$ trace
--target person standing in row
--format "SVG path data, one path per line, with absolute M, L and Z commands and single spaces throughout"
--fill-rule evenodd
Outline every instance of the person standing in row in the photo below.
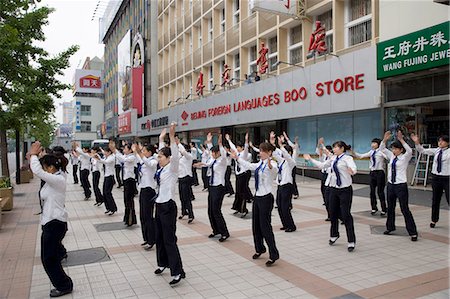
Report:
M 134 155 L 130 145 L 125 143 L 123 150 L 123 154 L 118 151 L 114 142 L 110 141 L 110 147 L 116 157 L 123 164 L 123 168 L 124 176 L 123 174 L 124 197 L 125 212 L 124 216 L 123 221 L 127 226 L 131 226 L 138 223 L 137 222 L 134 205 L 135 188 L 136 188 L 135 174 L 136 156 Z
M 117 188 L 121 188 L 123 184 L 122 182 L 123 174 L 123 165 L 116 157 L 115 164 L 115 174 L 118 186 L 117 187 Z
M 192 223 L 194 219 L 194 215 L 192 205 L 193 192 L 192 189 L 192 175 L 193 161 L 194 157 L 187 151 L 185 146 L 179 142 L 179 138 L 175 138 L 177 143 L 179 152 L 181 156 L 179 160 L 179 172 L 178 179 L 179 193 L 181 204 L 181 215 L 177 218 L 182 220 L 184 216 L 188 215 L 188 224 Z
M 449 139 L 449 135 L 441 135 L 438 139 L 438 148 L 432 148 L 424 149 L 420 142 L 419 136 L 412 134 L 411 139 L 416 143 L 415 147 L 420 154 L 432 155 L 434 156 L 432 170 L 432 212 L 430 226 L 431 228 L 435 228 L 436 224 L 439 220 L 440 204 L 442 195 L 445 190 L 445 197 L 446 195 L 447 204 L 449 204 L 450 182 L 450 160 Z
M 104 165 L 105 172 L 104 174 L 103 191 L 103 195 L 106 209 L 105 214 L 112 216 L 117 212 L 117 207 L 114 198 L 112 194 L 112 190 L 115 183 L 114 177 L 115 165 L 116 158 L 109 147 L 101 150 L 105 158 L 101 158 L 98 154 L 94 156 L 98 163 Z
M 252 227 L 255 249 L 255 253 L 252 258 L 257 259 L 265 252 L 264 239 L 268 245 L 270 257 L 265 266 L 272 266 L 279 257 L 279 253 L 276 245 L 271 222 L 271 214 L 274 204 L 273 183 L 278 172 L 276 162 L 271 160 L 272 154 L 275 149 L 270 143 L 263 142 L 259 147 L 261 160 L 256 163 L 250 163 L 243 158 L 238 156 L 236 152 L 233 153 L 233 157 L 239 165 L 243 166 L 255 172 L 255 187 L 256 193 L 253 201 L 252 214 Z
M 371 211 L 371 215 L 375 215 L 378 210 L 377 203 L 376 195 L 377 193 L 380 201 L 381 209 L 380 217 L 386 215 L 386 202 L 385 195 L 384 191 L 386 183 L 386 178 L 384 169 L 385 167 L 385 161 L 387 158 L 379 149 L 381 139 L 377 138 L 373 138 L 371 144 L 371 151 L 362 154 L 352 151 L 352 154 L 358 158 L 365 158 L 370 157 L 370 164 L 369 168 L 370 170 L 370 189 Z
M 201 155 L 201 164 L 199 165 L 206 165 L 211 160 L 210 149 L 209 147 L 208 149 L 208 144 L 205 142 L 206 143 L 201 145 L 201 149 L 198 150 Z M 202 192 L 208 190 L 209 184 L 209 179 L 208 172 L 209 168 L 206 166 L 202 166 L 202 174 L 203 188 Z
M 95 206 L 99 206 L 104 203 L 104 198 L 99 188 L 100 174 L 100 169 L 102 165 L 95 159 L 91 159 L 92 169 L 92 180 L 95 197 L 96 201 Z M 91 153 L 92 157 L 96 155 L 100 152 L 100 148 L 98 147 L 94 147 L 91 151 Z
M 230 235 L 224 218 L 221 209 L 225 192 L 225 174 L 227 165 L 226 156 L 226 152 L 222 144 L 222 136 L 219 134 L 218 141 L 218 145 L 212 146 L 212 141 L 213 137 L 211 133 L 208 133 L 207 138 L 207 144 L 208 148 L 211 148 L 211 159 L 207 164 L 199 163 L 197 165 L 209 167 L 210 175 L 210 179 L 208 191 L 208 214 L 212 230 L 212 234 L 207 237 L 212 238 L 219 234 L 221 235 L 219 241 L 222 242 L 229 238 Z
M 79 183 L 78 176 L 78 168 L 79 160 L 78 156 L 79 156 L 75 150 L 72 150 L 70 154 L 70 161 L 72 165 L 72 172 L 74 183 L 74 184 L 78 184 Z
M 321 192 L 323 199 L 323 205 L 325 205 L 327 213 L 327 217 L 324 221 L 331 221 L 330 217 L 329 206 L 329 176 L 331 172 L 331 167 L 321 169 L 322 176 L 321 179 Z M 316 152 L 319 158 L 319 162 L 325 163 L 332 155 L 332 149 L 330 145 L 325 146 L 323 136 L 318 141 L 317 147 L 316 148 Z
M 51 282 L 55 288 L 50 291 L 50 297 L 59 297 L 72 292 L 73 288 L 73 283 L 71 278 L 67 275 L 62 267 L 60 253 L 65 250 L 62 244 L 62 241 L 68 229 L 67 222 L 68 218 L 68 214 L 65 208 L 66 186 L 66 169 L 68 161 L 63 154 L 50 154 L 46 155 L 39 160 L 38 156 L 41 150 L 41 143 L 37 141 L 31 145 L 30 152 L 26 155 L 30 161 L 31 170 L 36 176 L 45 182 L 40 192 L 42 204 L 42 212 L 40 222 L 42 226 L 41 245 L 41 260 L 45 270 Z
M 231 170 L 232 159 L 230 155 L 230 148 L 229 143 L 228 145 L 224 145 L 224 147 L 226 152 L 226 156 L 227 166 L 225 174 L 225 194 L 228 194 L 227 197 L 230 197 L 234 195 L 235 193 L 231 182 L 231 178 L 232 168 Z
M 330 236 L 329 245 L 333 245 L 339 237 L 339 229 L 338 222 L 339 216 L 343 221 L 346 228 L 348 243 L 348 251 L 353 252 L 356 245 L 356 240 L 354 228 L 353 218 L 351 214 L 351 209 L 353 193 L 352 184 L 352 176 L 356 174 L 357 170 L 353 158 L 345 153 L 352 148 L 343 141 L 336 141 L 333 145 L 333 151 L 334 155 L 328 160 L 324 162 L 320 162 L 314 159 L 308 154 L 303 155 L 305 159 L 312 162 L 315 166 L 321 169 L 331 167 L 331 171 L 329 179 L 330 192 L 329 197 L 329 209 L 331 221 Z
M 81 184 L 83 188 L 85 197 L 85 200 L 89 200 L 91 196 L 92 193 L 90 189 L 89 175 L 91 167 L 91 160 L 90 151 L 89 147 L 84 146 L 82 149 L 78 147 L 76 143 L 74 143 L 75 148 L 78 154 L 79 154 L 80 164 L 80 178 Z
M 153 272 L 156 274 L 162 274 L 165 269 L 169 266 L 171 272 L 172 280 L 169 284 L 174 285 L 180 282 L 186 276 L 182 264 L 180 253 L 177 245 L 176 228 L 177 207 L 174 200 L 175 196 L 175 190 L 178 179 L 180 154 L 175 139 L 175 131 L 176 123 L 171 123 L 169 134 L 170 142 L 170 148 L 160 144 L 160 149 L 158 155 L 158 162 L 160 167 L 155 174 L 155 178 L 158 189 L 156 201 L 156 238 L 157 260 L 158 268 Z M 166 129 L 163 129 L 160 136 L 163 141 L 166 134 Z
M 388 165 L 387 205 L 387 218 L 385 235 L 389 235 L 396 230 L 395 223 L 395 210 L 397 197 L 399 201 L 401 210 L 404 217 L 407 231 L 411 238 L 411 241 L 417 241 L 418 237 L 417 230 L 413 216 L 409 208 L 408 201 L 408 196 L 407 179 L 406 175 L 409 162 L 412 157 L 412 150 L 404 139 L 401 131 L 397 131 L 397 140 L 391 144 L 391 150 L 386 149 L 386 142 L 391 138 L 391 132 L 387 131 L 384 135 L 384 138 L 380 145 L 380 150 L 387 156 L 390 161 Z
M 190 145 L 191 154 L 193 158 L 193 163 L 197 163 L 198 161 L 198 150 L 195 142 L 190 142 L 189 147 Z M 199 182 L 196 168 L 193 166 L 192 165 L 193 183 L 192 181 L 193 186 L 199 186 Z
M 155 174 L 157 170 L 158 163 L 157 158 L 154 157 L 155 147 L 151 145 L 147 145 L 142 147 L 133 144 L 132 149 L 138 160 L 142 165 L 140 172 L 139 182 L 138 186 L 140 190 L 139 198 L 140 208 L 140 220 L 144 243 L 140 245 L 147 246 L 144 250 L 149 250 L 155 245 L 155 228 L 154 209 L 156 194 L 156 187 Z
M 298 137 L 295 137 L 294 142 L 291 141 L 286 133 L 287 132 L 283 132 L 283 135 L 286 141 L 293 151 L 295 151 L 295 154 L 298 155 L 299 150 Z M 299 197 L 299 193 L 297 184 L 296 183 L 297 170 L 296 163 L 292 170 L 292 177 L 293 183 L 292 181 L 293 187 L 293 198 L 296 199 Z M 293 156 L 293 159 L 296 160 L 297 156 Z
M 233 214 L 242 213 L 241 219 L 243 218 L 248 214 L 248 210 L 246 206 L 247 201 L 251 201 L 253 196 L 249 187 L 249 183 L 251 176 L 251 171 L 239 163 L 235 159 L 236 192 L 235 199 L 231 208 L 236 211 Z M 245 145 L 239 143 L 235 146 L 228 134 L 225 137 L 229 144 L 232 152 L 236 152 L 236 155 L 249 162 L 250 162 L 252 158 L 250 153 L 248 151 L 248 133 L 246 133 L 245 138 Z
M 273 157 L 277 163 L 278 169 L 276 182 L 278 186 L 277 190 L 276 203 L 278 207 L 278 212 L 283 226 L 280 229 L 286 232 L 292 232 L 296 231 L 296 226 L 292 217 L 291 211 L 292 207 L 292 199 L 294 191 L 292 174 L 292 170 L 297 163 L 293 157 L 297 157 L 297 151 L 289 145 L 284 145 L 282 136 L 278 138 L 280 149 L 274 153 Z

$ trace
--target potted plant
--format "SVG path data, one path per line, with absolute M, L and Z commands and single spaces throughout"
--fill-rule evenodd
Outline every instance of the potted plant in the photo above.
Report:
M 29 183 L 32 178 L 32 173 L 30 169 L 29 165 L 23 165 L 20 169 L 20 182 L 23 183 Z
M 7 211 L 12 210 L 13 206 L 13 189 L 11 185 L 11 182 L 9 177 L 3 177 L 1 178 L 0 179 L 0 196 L 2 199 L 2 209 L 3 211 Z

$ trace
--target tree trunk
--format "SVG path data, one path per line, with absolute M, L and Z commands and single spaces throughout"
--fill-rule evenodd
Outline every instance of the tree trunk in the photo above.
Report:
M 9 177 L 10 175 L 9 171 L 8 158 L 7 137 L 6 129 L 2 130 L 0 130 L 0 155 L 2 170 L 2 176 L 4 176 Z

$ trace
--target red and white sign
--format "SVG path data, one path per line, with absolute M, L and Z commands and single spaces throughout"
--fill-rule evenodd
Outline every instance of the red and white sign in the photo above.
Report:
M 89 75 L 81 78 L 79 83 L 81 88 L 101 88 L 101 78 L 93 75 Z
M 129 111 L 118 116 L 118 127 L 119 135 L 122 134 L 126 134 L 131 133 L 132 126 L 131 125 L 131 111 Z

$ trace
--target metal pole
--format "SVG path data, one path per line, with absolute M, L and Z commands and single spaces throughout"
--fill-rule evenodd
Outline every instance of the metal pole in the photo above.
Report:
M 20 133 L 18 129 L 15 130 L 16 152 L 16 184 L 21 184 L 20 175 Z

